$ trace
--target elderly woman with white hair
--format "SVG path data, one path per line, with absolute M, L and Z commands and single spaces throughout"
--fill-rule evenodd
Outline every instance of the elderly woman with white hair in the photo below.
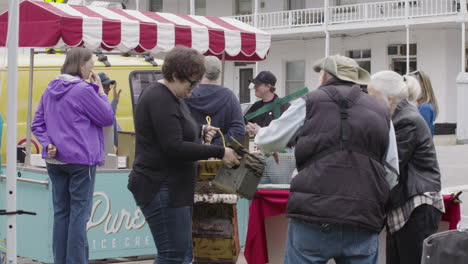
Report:
M 211 125 L 220 129 L 227 141 L 232 137 L 240 142 L 245 136 L 245 126 L 239 101 L 233 92 L 229 89 L 219 84 L 219 80 L 221 73 L 221 63 L 219 59 L 213 56 L 208 56 L 204 58 L 206 71 L 201 81 L 200 85 L 192 90 L 191 97 L 185 99 L 185 102 L 189 107 L 193 117 L 199 124 L 206 124 L 208 115 L 211 120 Z M 223 143 L 219 133 L 214 136 L 211 143 L 215 145 L 222 145 Z
M 432 136 L 424 120 L 415 105 L 408 102 L 408 78 L 391 71 L 381 71 L 372 76 L 368 87 L 369 93 L 386 104 L 390 111 L 395 129 L 398 151 L 400 175 L 398 184 L 391 192 L 390 210 L 387 217 L 387 248 L 386 253 L 387 263 L 398 264 L 408 264 L 421 263 L 423 240 L 437 231 L 441 216 L 444 211 L 443 199 L 440 192 L 441 188 L 440 173 L 436 153 Z
M 405 79 L 408 90 L 408 101 L 416 105 L 417 105 L 417 101 L 420 96 L 421 92 L 421 87 L 418 80 L 414 77 L 410 75 L 405 75 L 404 77 L 404 81 Z

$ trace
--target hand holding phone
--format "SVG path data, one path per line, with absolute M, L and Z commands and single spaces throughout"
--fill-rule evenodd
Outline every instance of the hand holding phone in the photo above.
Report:
M 91 83 L 92 83 L 99 86 L 99 88 L 98 92 L 100 95 L 105 94 L 101 81 L 98 75 L 92 71 L 91 71 L 90 75 L 90 79 Z

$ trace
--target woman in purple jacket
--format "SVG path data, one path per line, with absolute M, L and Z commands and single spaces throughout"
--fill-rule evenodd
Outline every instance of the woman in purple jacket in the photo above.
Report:
M 103 127 L 111 126 L 115 120 L 112 109 L 99 78 L 92 70 L 94 63 L 91 51 L 85 48 L 72 48 L 67 54 L 61 73 L 56 79 L 50 82 L 41 99 L 32 126 L 32 131 L 43 147 L 42 156 L 46 159 L 47 170 L 53 186 L 52 194 L 54 210 L 53 241 L 54 264 L 88 263 L 88 245 L 86 231 L 86 225 L 91 213 L 96 171 L 96 165 L 102 165 L 104 158 L 104 144 Z M 88 77 L 91 82 L 85 82 Z

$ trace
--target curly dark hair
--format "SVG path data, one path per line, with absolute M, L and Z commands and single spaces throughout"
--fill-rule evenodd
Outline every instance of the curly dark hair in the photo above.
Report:
M 170 82 L 174 81 L 174 77 L 182 81 L 187 80 L 200 80 L 205 72 L 205 61 L 204 57 L 201 53 L 194 49 L 183 46 L 177 46 L 174 48 L 165 55 L 164 62 L 162 68 L 163 78 Z

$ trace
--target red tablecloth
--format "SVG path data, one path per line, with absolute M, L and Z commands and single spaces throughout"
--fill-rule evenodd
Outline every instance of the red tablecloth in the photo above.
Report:
M 252 202 L 249 209 L 250 214 L 249 217 L 247 234 L 244 254 L 248 264 L 261 264 L 268 263 L 268 256 L 266 235 L 264 218 L 279 215 L 285 213 L 289 194 L 289 190 L 260 189 L 256 192 L 255 197 Z M 449 195 L 444 195 L 444 202 L 446 211 L 441 220 L 450 222 L 449 229 L 456 229 L 460 219 L 460 207 L 459 203 L 452 203 L 452 197 Z

